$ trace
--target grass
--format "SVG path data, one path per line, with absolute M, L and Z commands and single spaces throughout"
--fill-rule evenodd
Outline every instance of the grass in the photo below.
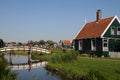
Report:
M 47 65 L 54 68 L 58 68 L 57 69 L 62 71 L 59 73 L 63 74 L 61 72 L 67 71 L 65 75 L 68 75 L 68 73 L 72 73 L 75 74 L 73 73 L 78 74 L 76 75 L 83 77 L 81 76 L 87 75 L 87 72 L 88 74 L 90 70 L 97 71 L 99 71 L 102 75 L 103 73 L 103 75 L 106 79 L 107 80 L 120 80 L 120 70 L 119 65 L 120 67 L 120 61 L 105 60 L 94 58 L 96 59 L 84 58 L 79 57 L 75 62 L 60 63 L 58 63 L 52 64 L 54 63 L 50 63 Z
M 4 60 L 3 56 L 0 56 L 0 80 L 17 80 L 17 75 L 15 73 L 11 72 L 9 68 L 7 67 L 7 63 L 5 59 Z
M 87 79 L 90 80 L 90 79 L 93 80 L 94 77 L 94 80 L 98 80 L 102 79 L 100 77 L 99 79 L 95 77 L 96 75 L 97 77 L 96 73 L 97 74 L 106 80 L 120 80 L 120 67 L 119 69 L 120 63 L 120 59 L 118 58 L 97 58 L 81 57 L 80 55 L 76 55 L 78 56 L 76 60 L 72 60 L 72 61 L 68 59 L 68 61 L 67 58 L 67 57 L 71 56 L 67 54 L 71 53 L 71 51 L 66 52 L 68 53 L 64 53 L 61 51 L 55 51 L 56 53 L 52 55 L 48 55 L 50 56 L 52 56 L 48 58 L 53 60 L 49 60 L 49 62 L 47 66 L 45 67 L 48 69 L 52 70 L 54 73 L 54 71 L 60 75 L 65 79 L 63 80 L 87 80 L 86 76 L 87 77 L 90 76 L 92 74 L 92 79 L 90 78 Z M 62 56 L 65 56 L 63 57 L 61 57 L 61 56 L 62 53 Z M 63 61 L 62 58 L 65 58 Z M 61 60 L 59 59 L 60 57 L 61 59 Z M 70 77 L 72 76 L 73 78 Z M 67 61 L 65 61 L 66 59 Z M 94 73 L 95 73 L 94 75 L 93 74 Z M 67 77 L 69 78 L 66 78 Z

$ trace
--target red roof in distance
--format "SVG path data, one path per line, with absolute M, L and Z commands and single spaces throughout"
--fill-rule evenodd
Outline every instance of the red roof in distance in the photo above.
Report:
M 70 40 L 63 40 L 63 44 L 66 45 L 71 45 L 71 44 Z

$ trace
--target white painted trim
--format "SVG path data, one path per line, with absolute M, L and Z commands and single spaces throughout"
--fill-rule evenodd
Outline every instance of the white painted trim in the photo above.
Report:
M 81 31 L 87 23 L 84 23 L 80 30 L 79 31 L 75 36 L 74 39 L 76 39 L 76 38 Z
M 95 46 L 93 46 L 94 42 L 93 43 L 93 39 L 91 39 L 91 49 L 92 51 L 96 51 L 96 39 L 94 39 L 95 41 Z
M 80 40 L 78 40 L 78 45 L 79 43 L 78 47 L 79 45 L 79 50 L 82 50 L 83 48 L 83 43 L 82 39 Z
M 104 31 L 101 36 L 103 38 L 104 35 L 111 25 L 116 18 L 120 24 L 120 21 L 116 15 L 112 20 Z

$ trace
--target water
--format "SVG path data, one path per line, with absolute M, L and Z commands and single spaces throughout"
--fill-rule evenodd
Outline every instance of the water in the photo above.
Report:
M 16 70 L 13 69 L 12 71 L 16 73 L 17 73 L 18 77 L 18 80 L 60 80 L 60 78 L 58 76 L 54 75 L 50 72 L 45 69 L 44 66 L 37 66 L 37 68 L 33 68 L 30 70 L 26 69 Z M 12 62 L 13 64 L 20 63 L 27 63 L 28 61 L 28 56 L 16 55 L 12 55 Z M 3 56 L 5 57 L 5 60 L 6 58 L 9 63 L 11 61 L 9 60 L 10 56 L 8 55 Z

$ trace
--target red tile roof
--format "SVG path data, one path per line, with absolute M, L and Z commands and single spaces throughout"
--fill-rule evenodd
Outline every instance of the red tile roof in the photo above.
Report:
M 71 45 L 71 44 L 70 40 L 63 40 L 63 44 L 66 45 Z
M 86 23 L 84 27 L 83 25 L 83 28 L 78 34 L 76 37 L 76 39 L 87 38 L 92 38 L 101 37 L 102 34 L 105 30 L 114 17 L 109 17 L 111 18 L 102 19 L 97 22 L 96 21 L 92 22 Z

